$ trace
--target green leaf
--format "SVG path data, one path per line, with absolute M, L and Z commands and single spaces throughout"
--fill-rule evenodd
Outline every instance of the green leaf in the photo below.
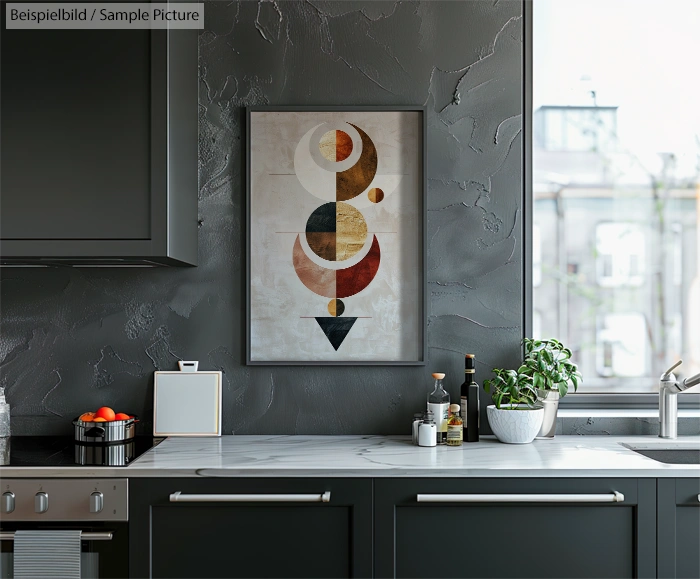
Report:
M 546 381 L 540 373 L 535 373 L 533 376 L 533 387 L 536 389 L 544 389 Z
M 542 357 L 547 364 L 553 364 L 554 360 L 552 354 L 549 350 L 543 350 L 542 353 Z
M 566 395 L 568 391 L 568 387 L 566 382 L 561 382 L 559 383 L 558 384 L 558 388 L 560 396 L 561 397 L 567 396 Z

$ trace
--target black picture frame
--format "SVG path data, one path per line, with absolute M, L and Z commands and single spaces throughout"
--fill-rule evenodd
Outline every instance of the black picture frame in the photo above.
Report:
M 427 361 L 427 313 L 428 303 L 427 280 L 427 183 L 428 166 L 427 145 L 427 107 L 422 105 L 410 106 L 400 106 L 253 106 L 245 108 L 245 185 L 246 189 L 245 222 L 246 229 L 244 237 L 245 241 L 246 271 L 245 278 L 246 312 L 246 365 L 263 366 L 424 366 Z M 422 134 L 420 140 L 422 165 L 420 182 L 422 190 L 420 197 L 421 209 L 420 225 L 421 229 L 420 281 L 421 295 L 418 301 L 421 309 L 419 317 L 421 321 L 421 359 L 403 361 L 353 360 L 265 361 L 251 360 L 251 202 L 252 198 L 251 181 L 251 136 L 252 114 L 256 112 L 402 112 L 404 111 L 420 112 L 422 116 Z

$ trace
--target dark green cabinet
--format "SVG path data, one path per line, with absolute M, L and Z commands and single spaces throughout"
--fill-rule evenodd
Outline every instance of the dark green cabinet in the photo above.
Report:
M 700 575 L 700 480 L 692 478 L 682 479 L 658 479 L 658 577 L 662 579 L 679 578 L 690 578 L 697 579 Z
M 650 479 L 388 479 L 375 481 L 375 576 L 436 578 L 453 577 L 559 577 L 654 577 L 656 573 L 656 480 Z
M 130 484 L 130 577 L 178 578 L 241 577 L 324 577 L 370 577 L 372 573 L 372 481 L 368 479 L 263 479 L 223 478 L 206 480 L 191 478 L 187 479 L 131 479 Z
M 130 479 L 129 567 L 131 577 L 175 578 L 180 577 L 308 577 L 494 578 L 657 577 L 663 579 L 700 577 L 700 481 L 696 478 L 671 479 L 419 478 L 338 479 L 334 478 L 224 478 Z

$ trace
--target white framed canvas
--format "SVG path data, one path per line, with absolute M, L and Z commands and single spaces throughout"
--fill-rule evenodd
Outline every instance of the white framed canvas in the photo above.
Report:
M 247 249 L 247 363 L 252 364 L 364 364 L 418 365 L 425 362 L 425 113 L 424 107 L 253 107 L 248 110 L 247 139 L 248 160 Z

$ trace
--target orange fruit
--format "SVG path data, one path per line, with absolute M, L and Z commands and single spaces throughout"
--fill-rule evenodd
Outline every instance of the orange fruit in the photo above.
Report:
M 101 417 L 96 417 L 91 421 L 96 422 L 106 422 L 107 420 L 105 418 Z
M 115 420 L 127 420 L 131 417 L 127 414 L 123 413 L 117 413 L 115 416 Z
M 100 407 L 95 413 L 95 418 L 99 417 L 102 418 L 106 421 L 113 421 L 115 418 L 115 413 L 111 408 L 107 407 Z
M 81 414 L 78 420 L 84 422 L 92 422 L 94 419 L 94 413 L 92 412 L 88 412 Z

